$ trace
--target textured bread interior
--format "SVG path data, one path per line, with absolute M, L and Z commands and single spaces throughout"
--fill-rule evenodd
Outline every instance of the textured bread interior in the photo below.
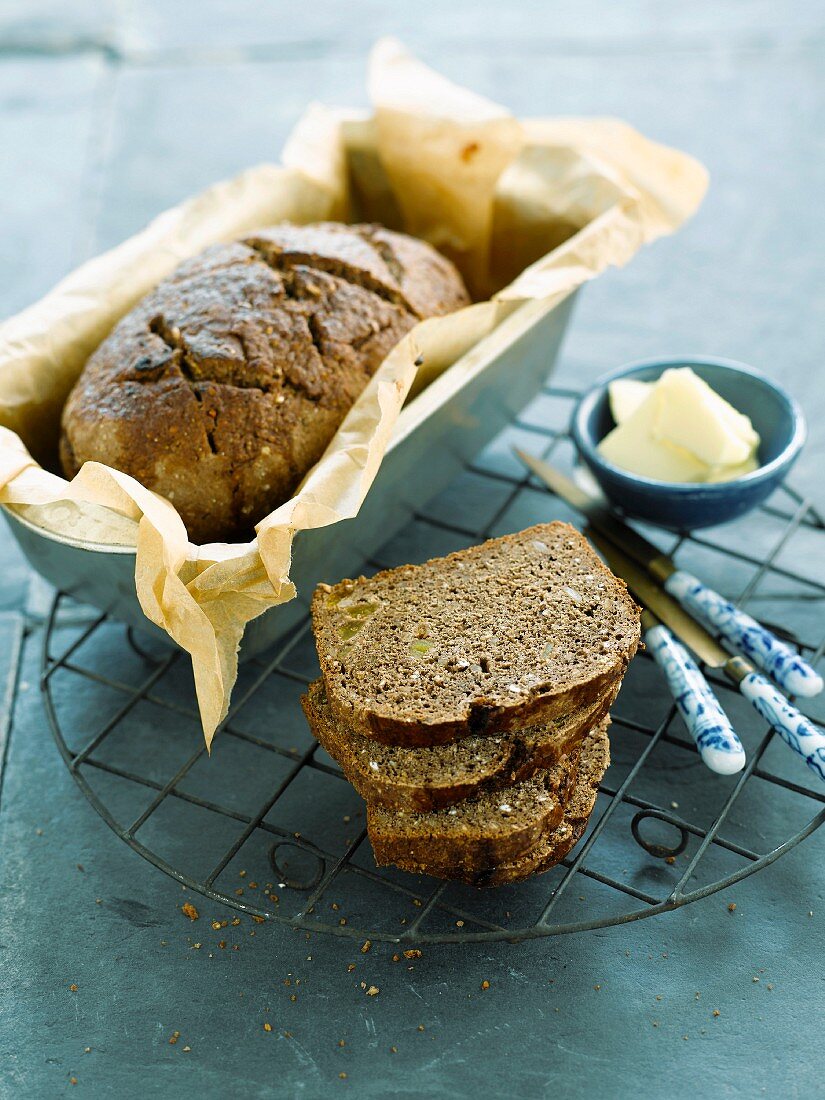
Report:
M 479 873 L 491 866 L 514 861 L 529 853 L 539 840 L 562 821 L 562 802 L 576 773 L 578 749 L 551 768 L 539 771 L 528 779 L 499 790 L 482 791 L 449 808 L 422 813 L 393 810 L 367 803 L 367 825 L 376 860 L 380 864 L 391 862 L 407 869 L 452 877 Z
M 330 708 L 353 729 L 388 743 L 433 744 L 484 731 L 490 733 L 533 724 L 592 702 L 622 675 L 639 641 L 639 613 L 623 582 L 609 572 L 581 534 L 563 522 L 536 526 L 417 566 L 407 566 L 330 587 L 320 585 L 313 600 L 313 626 Z
M 512 783 L 528 777 L 536 770 L 549 767 L 573 749 L 606 714 L 619 686 L 613 686 L 594 702 L 558 719 L 506 734 L 470 736 L 445 745 L 419 747 L 389 746 L 355 732 L 333 714 L 327 702 L 323 679 L 312 683 L 302 701 L 312 732 L 330 755 L 340 763 L 350 781 L 365 799 L 391 808 L 424 811 L 453 805 L 480 789 Z

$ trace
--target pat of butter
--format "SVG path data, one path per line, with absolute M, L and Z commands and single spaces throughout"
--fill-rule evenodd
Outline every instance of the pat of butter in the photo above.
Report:
M 605 437 L 597 448 L 604 458 L 629 472 L 645 477 L 674 482 L 704 481 L 708 469 L 707 465 L 697 458 L 686 448 L 673 445 L 657 436 L 655 431 L 660 405 L 660 396 L 656 387 L 652 387 L 648 395 L 631 415 Z
M 654 384 L 623 378 L 609 385 L 611 411 L 618 426 L 598 445 L 602 456 L 621 468 L 644 477 L 673 482 L 718 482 L 741 476 L 757 468 L 756 451 L 760 440 L 749 419 L 733 408 L 689 368 L 668 369 Z
M 743 462 L 734 466 L 722 466 L 712 467 L 704 480 L 709 483 L 720 482 L 731 480 L 752 472 L 758 468 L 759 464 L 755 456 L 751 456 Z
M 621 424 L 631 416 L 647 397 L 653 387 L 653 383 L 644 382 L 633 379 L 618 379 L 608 384 L 610 408 L 613 418 L 617 425 Z
M 758 439 L 749 419 L 738 412 L 689 368 L 667 370 L 663 373 L 656 386 L 660 399 L 654 430 L 655 437 L 686 448 L 709 466 L 727 466 L 740 465 L 753 455 Z

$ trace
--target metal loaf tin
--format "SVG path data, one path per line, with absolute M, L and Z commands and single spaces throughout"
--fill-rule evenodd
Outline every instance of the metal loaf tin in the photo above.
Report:
M 351 575 L 461 470 L 536 395 L 554 367 L 573 306 L 573 294 L 553 308 L 542 302 L 526 302 L 414 399 L 402 411 L 377 476 L 356 518 L 296 535 L 291 573 L 299 598 L 269 610 L 248 624 L 241 647 L 240 660 L 249 659 L 270 647 L 302 619 L 315 584 Z M 135 590 L 135 551 L 60 537 L 33 524 L 8 508 L 2 508 L 12 532 L 32 567 L 56 587 L 128 624 L 150 632 L 172 644 L 166 634 L 144 617 Z

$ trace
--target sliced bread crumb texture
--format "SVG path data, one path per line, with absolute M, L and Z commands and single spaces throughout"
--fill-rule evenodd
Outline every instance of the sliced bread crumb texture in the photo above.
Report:
M 563 860 L 584 835 L 597 798 L 599 785 L 610 763 L 609 739 L 607 733 L 608 721 L 588 736 L 581 749 L 575 780 L 565 805 L 562 822 L 539 842 L 528 854 L 517 860 L 490 868 L 473 879 L 472 884 L 480 886 L 496 886 L 519 881 L 536 874 L 543 873 Z
M 547 721 L 593 703 L 621 678 L 639 642 L 639 611 L 624 585 L 604 565 L 581 534 L 567 524 L 556 522 L 537 526 L 416 566 L 408 566 L 316 589 L 312 609 L 316 644 L 331 711 L 355 731 L 388 744 L 434 745 L 477 734 L 501 733 Z
M 579 745 L 587 733 L 605 717 L 618 691 L 618 683 L 592 703 L 579 708 L 568 715 L 539 725 L 500 735 L 473 735 L 449 744 L 415 748 L 387 745 L 357 733 L 335 716 L 328 705 L 323 678 L 312 683 L 301 701 L 312 732 L 328 753 L 341 765 L 348 779 L 365 800 L 392 809 L 425 812 L 451 806 L 481 790 L 520 782 L 539 770 L 549 768 Z
M 571 790 L 576 777 L 579 753 L 578 748 L 552 768 L 540 771 L 528 779 L 499 790 L 481 792 L 449 808 L 425 813 L 391 810 L 367 803 L 368 830 L 377 865 L 393 864 L 405 870 L 471 882 L 492 868 L 517 862 L 531 853 L 563 821 L 563 804 Z

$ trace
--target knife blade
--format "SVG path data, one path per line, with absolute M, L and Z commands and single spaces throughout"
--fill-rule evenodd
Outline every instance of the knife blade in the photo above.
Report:
M 802 657 L 760 623 L 691 574 L 677 567 L 672 558 L 584 491 L 554 466 L 516 448 L 516 455 L 542 482 L 570 505 L 583 513 L 592 527 L 608 537 L 610 541 L 646 570 L 700 622 L 710 624 L 731 647 L 746 654 L 783 689 L 793 695 L 813 697 L 823 690 L 823 679 Z
M 592 527 L 606 535 L 616 545 L 660 580 L 664 581 L 677 567 L 671 558 L 583 490 L 562 472 L 548 463 L 516 447 L 515 454 L 540 480 L 567 503 L 585 516 Z
M 614 572 L 626 581 L 630 589 L 647 610 L 663 623 L 709 667 L 722 669 L 743 695 L 791 749 L 801 757 L 820 780 L 825 781 L 825 734 L 797 709 L 764 677 L 755 672 L 753 665 L 743 657 L 729 655 L 710 633 L 688 615 L 680 605 L 658 587 L 656 583 L 638 564 L 601 534 L 590 529 L 586 533 Z
M 745 662 L 743 658 L 731 656 L 705 628 L 689 615 L 681 605 L 658 585 L 646 571 L 601 533 L 589 528 L 586 533 L 615 573 L 624 579 L 641 604 L 661 621 L 710 668 L 725 669 L 730 662 Z

